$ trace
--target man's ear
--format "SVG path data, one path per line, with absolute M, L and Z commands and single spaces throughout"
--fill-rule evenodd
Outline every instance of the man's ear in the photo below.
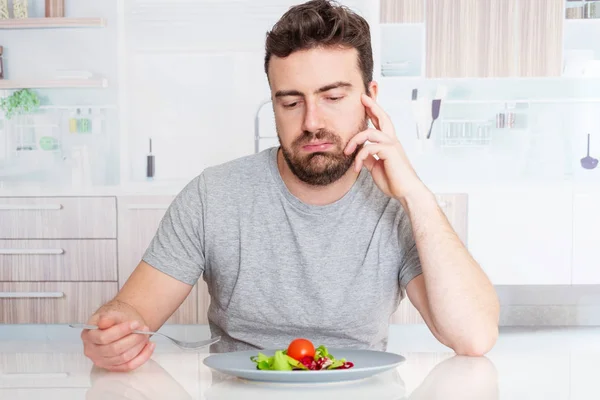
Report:
M 367 95 L 373 99 L 375 101 L 377 101 L 378 89 L 378 83 L 375 81 L 371 81 L 368 86 L 368 90 Z

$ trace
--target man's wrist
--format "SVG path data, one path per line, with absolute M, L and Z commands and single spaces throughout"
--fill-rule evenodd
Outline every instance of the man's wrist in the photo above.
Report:
M 420 181 L 412 186 L 410 186 L 410 190 L 408 190 L 402 195 L 395 198 L 402 204 L 402 205 L 407 212 L 410 210 L 422 209 L 425 211 L 434 209 L 438 207 L 437 201 L 435 195 Z

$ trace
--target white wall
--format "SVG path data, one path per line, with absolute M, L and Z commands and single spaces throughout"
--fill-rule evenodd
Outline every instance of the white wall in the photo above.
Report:
M 156 180 L 189 179 L 199 174 L 205 167 L 254 153 L 254 118 L 260 104 L 269 99 L 270 94 L 263 66 L 265 34 L 294 1 L 264 1 L 232 2 L 199 1 L 195 2 L 133 1 L 126 3 L 124 36 L 127 44 L 125 60 L 121 60 L 127 101 L 128 156 L 130 160 L 130 169 L 124 173 L 124 179 L 143 180 L 148 138 L 152 136 L 157 160 Z M 376 2 L 369 0 L 356 0 L 345 2 L 370 18 L 374 16 Z M 269 105 L 261 113 L 261 136 L 275 136 Z M 277 140 L 260 143 L 262 146 L 274 144 Z

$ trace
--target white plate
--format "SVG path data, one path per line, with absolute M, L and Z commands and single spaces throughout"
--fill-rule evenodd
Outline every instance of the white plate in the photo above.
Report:
M 337 359 L 343 358 L 355 364 L 352 368 L 343 370 L 332 370 L 310 371 L 303 370 L 289 371 L 270 371 L 258 370 L 255 363 L 249 358 L 258 354 L 259 350 L 214 354 L 202 360 L 206 366 L 222 373 L 240 378 L 254 381 L 286 383 L 316 383 L 349 381 L 367 378 L 394 368 L 406 360 L 403 356 L 392 353 L 371 350 L 337 349 L 333 348 L 327 350 Z M 260 350 L 264 355 L 273 356 L 276 350 Z

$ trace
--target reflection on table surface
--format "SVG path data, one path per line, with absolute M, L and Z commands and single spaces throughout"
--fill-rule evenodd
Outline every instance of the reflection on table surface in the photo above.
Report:
M 205 366 L 202 361 L 209 354 L 181 353 L 156 353 L 151 360 L 136 370 L 128 373 L 114 373 L 95 367 L 82 354 L 45 352 L 41 353 L 2 353 L 3 368 L 0 377 L 0 398 L 27 399 L 43 395 L 45 399 L 84 399 L 88 400 L 121 399 L 226 399 L 259 398 L 263 400 L 278 399 L 305 399 L 309 396 L 325 396 L 322 398 L 366 399 L 498 399 L 498 374 L 493 362 L 486 358 L 455 357 L 450 354 L 426 353 L 404 354 L 407 359 L 401 366 L 368 379 L 351 382 L 315 384 L 278 384 L 253 382 L 237 379 L 212 370 Z

